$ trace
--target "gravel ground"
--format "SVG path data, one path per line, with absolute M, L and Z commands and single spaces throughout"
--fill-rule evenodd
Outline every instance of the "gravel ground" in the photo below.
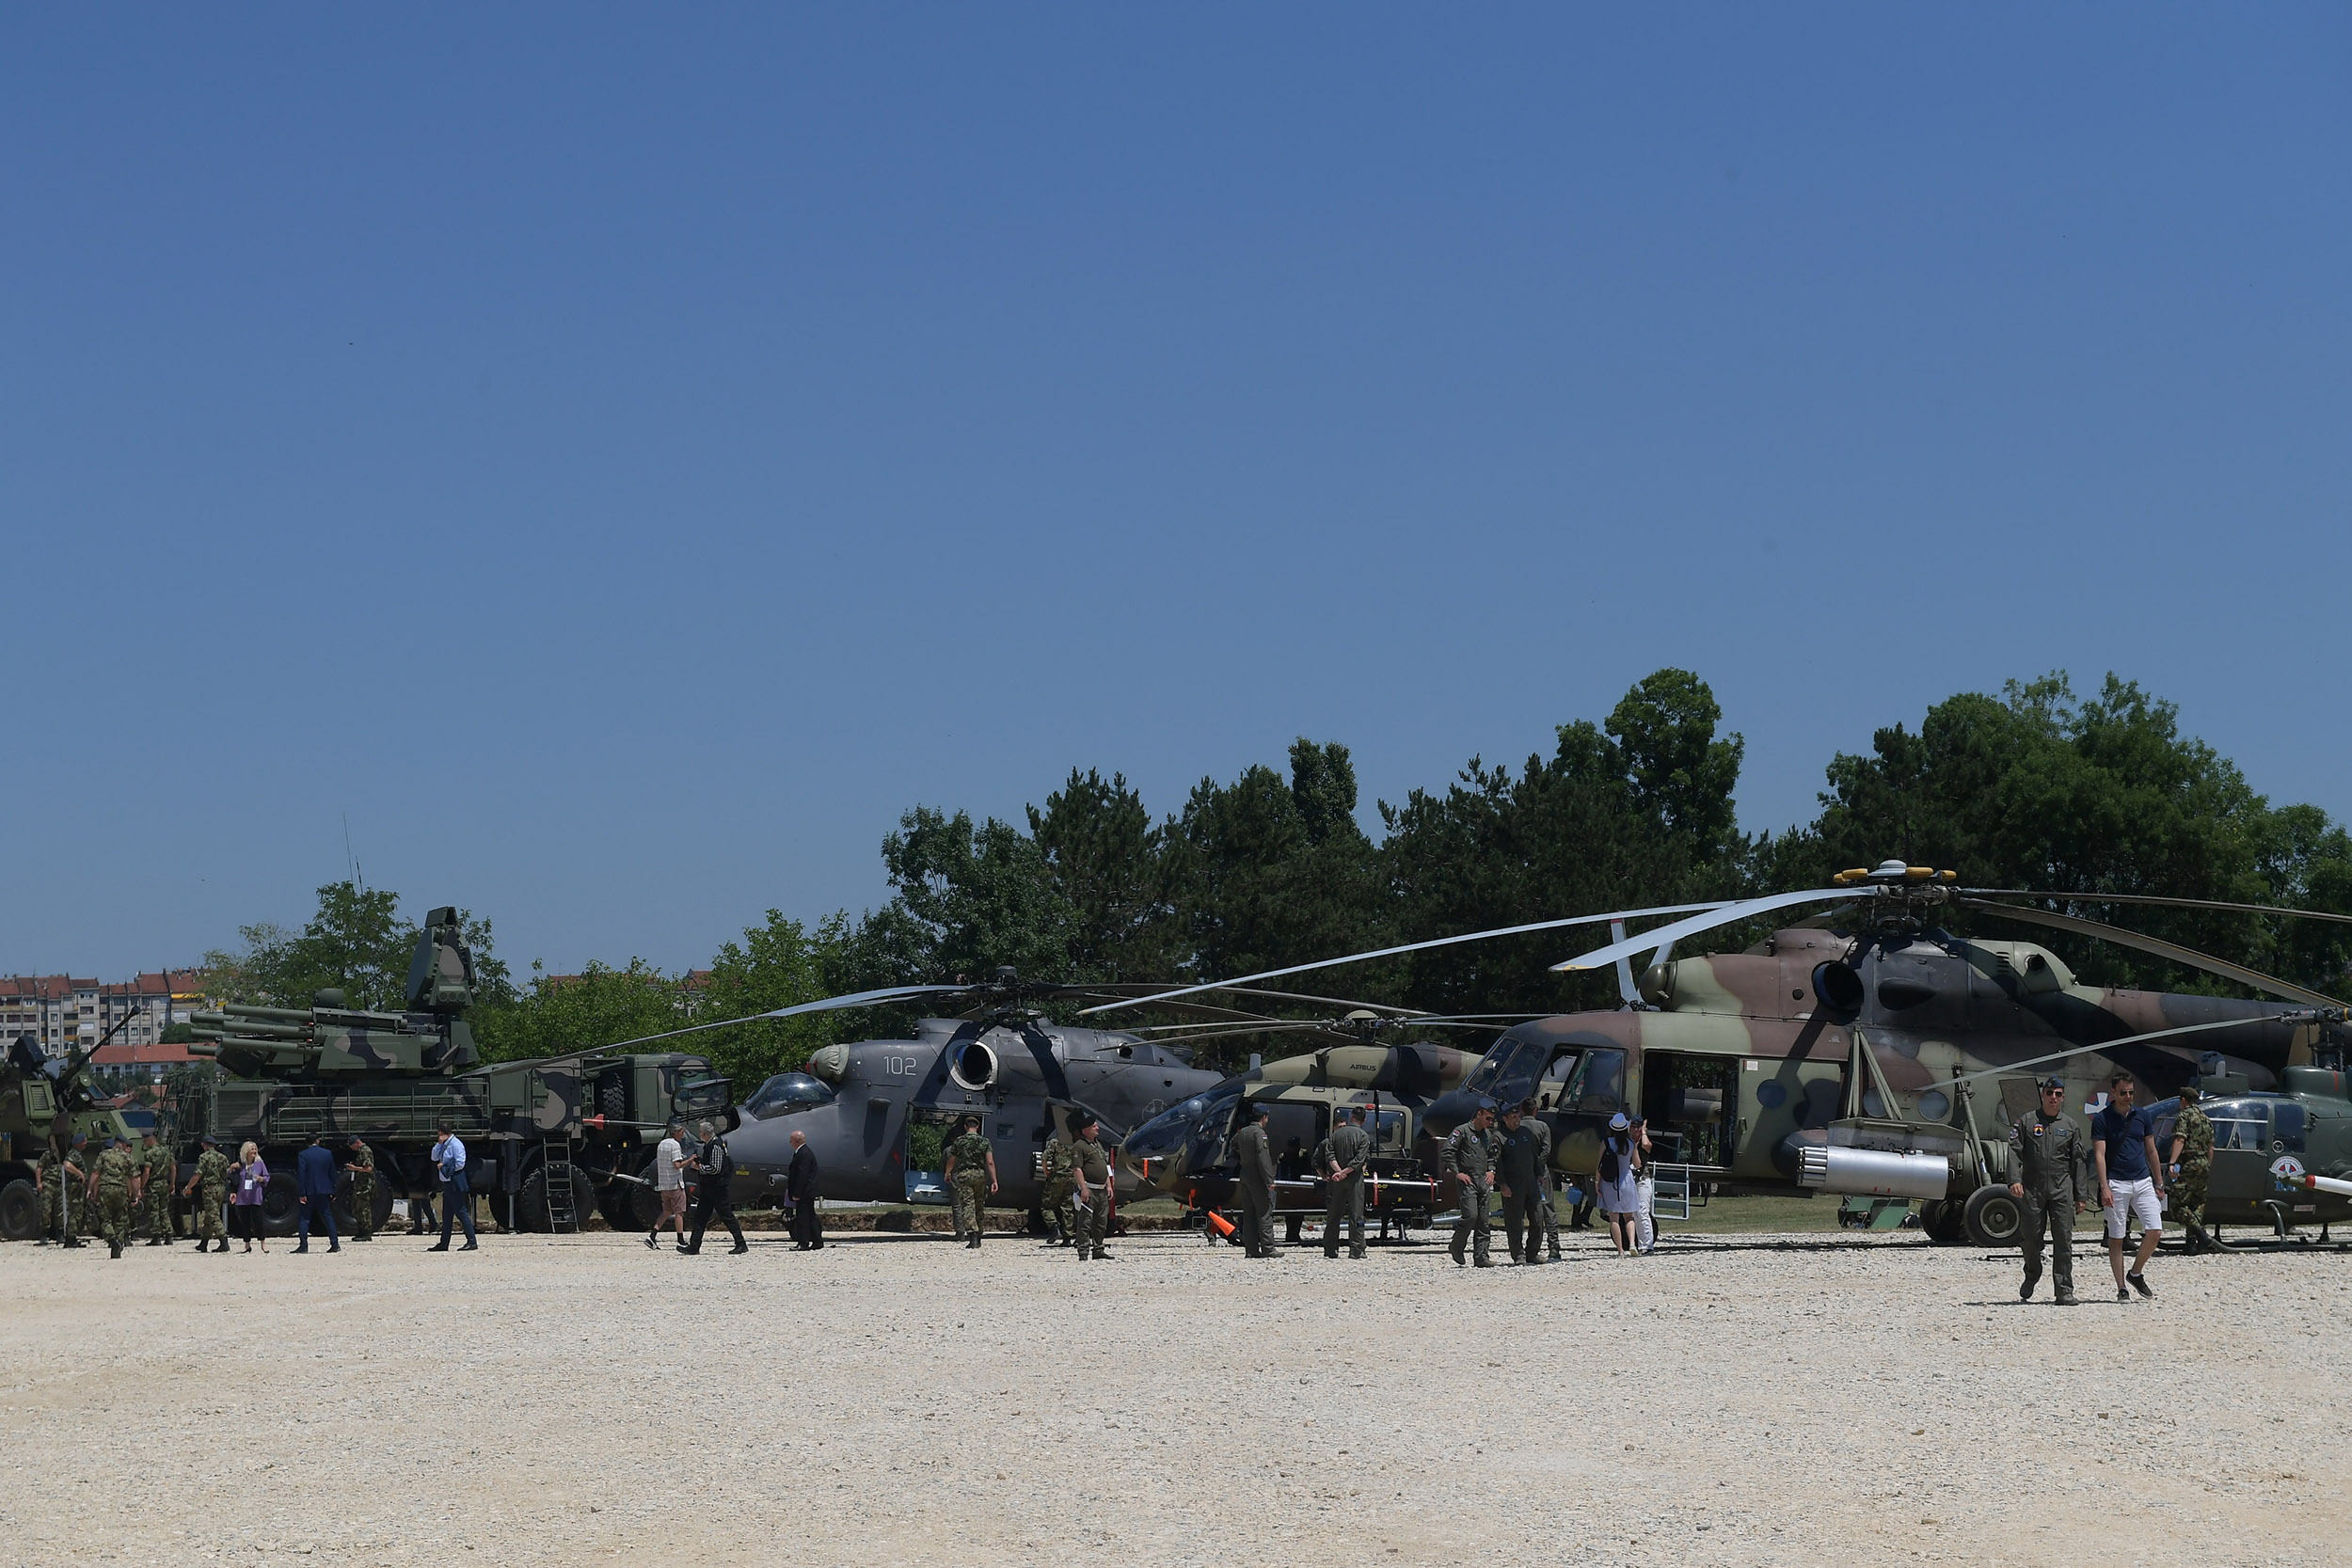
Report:
M 2159 1258 L 2154 1304 L 2111 1305 L 2091 1258 L 2081 1309 L 2016 1303 L 2016 1261 L 1899 1236 L 1676 1240 L 1655 1259 L 1615 1260 L 1581 1240 L 1563 1267 L 1459 1271 L 1429 1245 L 1327 1265 L 1312 1248 L 1261 1264 L 1179 1233 L 1129 1238 L 1103 1266 L 1008 1238 L 971 1253 L 934 1237 L 850 1236 L 812 1256 L 762 1237 L 749 1257 L 652 1255 L 633 1236 L 486 1237 L 479 1254 L 426 1254 L 406 1236 L 301 1258 L 135 1248 L 125 1257 L 5 1246 L 8 1464 L 0 1489 L 0 1563 L 806 1563 L 1567 1561 L 1821 1564 L 1882 1560 L 2237 1563 L 2346 1560 L 2344 1407 L 2352 1257 Z

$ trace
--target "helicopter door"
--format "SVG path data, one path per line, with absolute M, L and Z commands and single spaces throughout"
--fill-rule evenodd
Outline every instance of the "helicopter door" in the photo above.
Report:
M 1581 1057 L 1581 1049 L 1572 1046 L 1553 1047 L 1549 1062 L 1536 1076 L 1533 1091 L 1539 1112 L 1563 1108 L 1564 1100 Z

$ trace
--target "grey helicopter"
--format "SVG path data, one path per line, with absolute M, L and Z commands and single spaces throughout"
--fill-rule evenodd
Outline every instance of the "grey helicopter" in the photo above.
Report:
M 961 1118 L 977 1115 L 994 1152 L 998 1186 L 989 1207 L 1026 1211 L 1041 1231 L 1041 1154 L 1049 1134 L 1070 1135 L 1085 1117 L 1100 1119 L 1102 1141 L 1113 1148 L 1130 1130 L 1222 1081 L 1224 1072 L 1193 1067 L 1187 1044 L 1153 1040 L 1161 1026 L 1117 1030 L 1056 1023 L 1042 1010 L 1047 1003 L 1112 1000 L 1167 989 L 1151 984 L 1055 984 L 1027 981 L 1005 967 L 985 982 L 896 987 L 859 992 L 649 1037 L 630 1048 L 689 1033 L 821 1012 L 916 1004 L 942 1010 L 916 1022 L 910 1037 L 838 1043 L 819 1048 L 801 1069 L 771 1075 L 739 1107 L 739 1122 L 723 1135 L 738 1167 L 731 1193 L 739 1207 L 769 1207 L 782 1203 L 793 1132 L 803 1133 L 818 1161 L 819 1196 L 827 1199 L 894 1204 L 933 1197 L 927 1172 L 910 1167 L 910 1131 L 927 1126 L 950 1138 Z M 1275 1022 L 1257 1014 L 1189 1000 L 1165 1008 L 1228 1033 Z M 1333 999 L 1206 987 L 1254 1000 L 1326 1003 Z M 1132 1172 L 1120 1171 L 1116 1197 L 1124 1202 L 1141 1186 Z

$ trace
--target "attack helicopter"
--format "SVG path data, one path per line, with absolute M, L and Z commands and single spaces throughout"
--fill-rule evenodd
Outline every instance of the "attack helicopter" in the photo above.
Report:
M 935 1198 L 932 1174 L 909 1166 L 909 1131 L 928 1126 L 947 1136 L 965 1115 L 977 1115 L 994 1150 L 998 1188 L 989 1206 L 1028 1211 L 1041 1232 L 1042 1147 L 1051 1133 L 1070 1135 L 1084 1116 L 1099 1117 L 1106 1145 L 1176 1103 L 1216 1087 L 1225 1074 L 1192 1066 L 1187 1041 L 1155 1042 L 1152 1029 L 1115 1030 L 1057 1024 L 1042 1010 L 1047 1003 L 1115 999 L 1162 989 L 1149 984 L 1059 985 L 1027 981 L 1007 967 L 984 982 L 896 987 L 841 996 L 658 1035 L 610 1049 L 618 1051 L 707 1029 L 835 1010 L 915 1005 L 941 1009 L 916 1022 L 911 1037 L 828 1045 L 812 1053 L 804 1068 L 771 1076 L 742 1103 L 740 1124 L 723 1135 L 739 1169 L 732 1193 L 739 1206 L 765 1207 L 782 1203 L 793 1132 L 804 1133 L 818 1164 L 820 1196 L 828 1199 L 897 1203 Z M 1259 1015 L 1198 1001 L 1168 1006 L 1218 1034 L 1250 1032 L 1271 1022 Z M 1253 1000 L 1320 1003 L 1328 999 L 1203 987 Z M 1133 1172 L 1120 1172 L 1120 1201 L 1139 1190 Z
M 1660 1176 L 1728 1192 L 1842 1195 L 1922 1201 L 1921 1223 L 1934 1238 L 1999 1244 L 2016 1238 L 2023 1219 L 2006 1189 L 2007 1124 L 2033 1106 L 2035 1078 L 2056 1069 L 2086 1110 L 2098 1102 L 2112 1071 L 2130 1070 L 2156 1096 L 2178 1092 L 2207 1054 L 2251 1091 L 2271 1089 L 2292 1069 L 2343 1067 L 2345 1005 L 2328 996 L 2175 944 L 2041 907 L 2043 902 L 2156 905 L 2345 920 L 2342 915 L 2201 900 L 1959 888 L 1954 874 L 1892 861 L 1839 874 L 1830 888 L 1711 904 L 1621 911 L 1440 939 L 1233 979 L 1234 986 L 1429 947 L 1533 930 L 1611 924 L 1613 942 L 1553 967 L 1561 971 L 1617 969 L 1619 1008 L 1539 1019 L 1510 1027 L 1458 1086 L 1429 1104 L 1426 1128 L 1440 1137 L 1484 1100 L 1532 1101 L 1553 1132 L 1556 1167 L 1577 1177 L 1594 1172 L 1608 1118 L 1620 1112 L 1645 1117 L 1672 1151 Z M 1937 922 L 1950 909 L 2102 938 L 2233 980 L 2287 1004 L 2082 986 L 2058 955 L 2034 942 L 1953 937 Z M 1740 953 L 1676 958 L 1675 944 L 1714 929 L 1808 905 L 1831 907 Z M 1089 1013 L 1181 999 L 1182 990 L 1086 1008 Z M 1627 922 L 1663 914 L 1682 917 L 1628 937 Z

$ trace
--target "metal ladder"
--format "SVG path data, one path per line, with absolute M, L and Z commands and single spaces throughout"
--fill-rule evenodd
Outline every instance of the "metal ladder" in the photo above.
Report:
M 574 1168 L 568 1158 L 560 1159 L 550 1158 L 543 1163 L 543 1180 L 549 1230 L 558 1234 L 578 1233 L 579 1226 L 572 1178 Z

